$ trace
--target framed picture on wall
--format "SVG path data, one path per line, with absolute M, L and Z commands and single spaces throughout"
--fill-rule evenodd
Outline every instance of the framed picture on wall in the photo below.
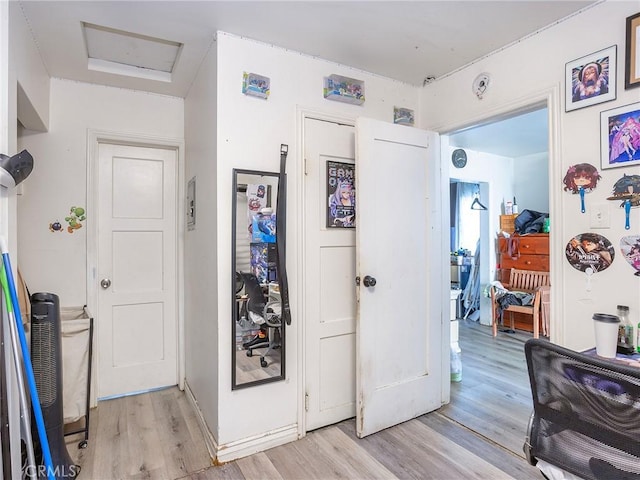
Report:
M 640 87 L 640 12 L 626 19 L 626 40 L 625 63 L 625 89 Z
M 355 165 L 341 162 L 327 161 L 327 215 L 326 224 L 327 228 L 354 228 L 356 219 L 355 200 Z
M 636 103 L 601 112 L 601 168 L 605 169 L 619 167 L 623 167 L 640 164 L 640 102 Z
M 566 64 L 565 96 L 567 112 L 616 99 L 616 63 L 617 45 L 607 48 L 572 61 Z

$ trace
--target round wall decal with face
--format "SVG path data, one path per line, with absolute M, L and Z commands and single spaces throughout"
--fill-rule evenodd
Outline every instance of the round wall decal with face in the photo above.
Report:
M 591 192 L 596 186 L 601 177 L 596 168 L 592 165 L 588 163 L 582 163 L 570 166 L 563 180 L 564 186 L 564 190 L 572 193 L 573 194 L 579 194 L 581 203 L 581 212 L 585 214 L 585 193 Z
M 596 167 L 588 163 L 582 163 L 570 166 L 563 180 L 564 185 L 564 190 L 575 194 L 579 194 L 581 186 L 586 193 L 591 192 L 596 186 L 601 177 Z
M 620 201 L 620 207 L 623 207 L 626 200 L 629 200 L 632 207 L 640 206 L 640 175 L 626 175 L 626 174 L 615 182 L 613 186 L 612 196 L 606 198 L 607 200 Z
M 466 152 L 462 149 L 457 149 L 452 152 L 452 161 L 453 165 L 457 168 L 462 168 L 466 166 L 467 162 L 467 156 Z
M 568 243 L 565 249 L 566 258 L 571 265 L 578 270 L 586 272 L 591 268 L 591 273 L 601 272 L 610 266 L 615 256 L 614 247 L 608 239 L 596 233 L 587 232 L 574 236 Z

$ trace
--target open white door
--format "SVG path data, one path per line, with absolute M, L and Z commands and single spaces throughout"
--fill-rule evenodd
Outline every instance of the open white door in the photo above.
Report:
M 360 117 L 356 123 L 357 150 L 356 193 L 357 197 L 356 270 L 361 279 L 358 291 L 358 310 L 356 344 L 357 436 L 362 437 L 441 407 L 442 373 L 442 306 L 439 301 L 442 262 L 437 258 L 441 253 L 439 172 L 436 168 L 439 151 L 438 134 L 426 131 Z

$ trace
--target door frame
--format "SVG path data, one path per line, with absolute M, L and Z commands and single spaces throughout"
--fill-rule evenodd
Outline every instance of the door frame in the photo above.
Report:
M 9 33 L 10 21 L 9 2 L 0 2 L 0 152 L 10 155 L 17 145 L 16 123 L 17 119 L 16 107 L 13 103 L 16 94 L 17 84 L 15 77 L 15 73 L 11 73 L 9 57 Z M 10 344 L 8 327 L 4 329 L 5 355 L 4 361 L 7 368 L 7 402 L 9 413 L 11 470 L 14 474 L 20 471 L 21 465 L 20 442 L 21 438 L 20 427 L 20 408 L 17 381 L 13 368 L 13 355 Z M 17 236 L 17 202 L 15 193 L 9 193 L 9 189 L 0 187 L 0 235 L 5 235 L 11 255 L 16 254 Z M 0 320 L 8 326 L 8 319 L 0 316 Z
M 98 195 L 97 182 L 99 154 L 99 143 L 106 143 L 136 147 L 151 147 L 175 150 L 177 155 L 176 186 L 176 229 L 177 261 L 176 268 L 177 276 L 176 289 L 177 321 L 177 348 L 178 386 L 180 390 L 184 390 L 185 368 L 184 327 L 184 260 L 185 204 L 185 189 L 184 140 L 158 137 L 140 134 L 130 134 L 99 130 L 89 129 L 87 133 L 87 211 L 97 215 Z M 95 317 L 97 309 L 98 285 L 97 281 L 98 257 L 98 221 L 95 216 L 87 225 L 86 246 L 87 255 L 86 264 L 87 270 L 86 274 L 87 308 Z M 97 376 L 99 370 L 95 361 L 92 367 L 91 393 L 90 400 L 91 407 L 97 406 Z M 92 358 L 99 358 L 97 351 L 99 343 L 94 334 L 93 343 L 94 353 Z
M 563 177 L 561 162 L 559 161 L 560 145 L 560 118 L 561 114 L 560 89 L 559 83 L 551 87 L 521 98 L 516 99 L 486 110 L 474 117 L 465 117 L 464 122 L 457 122 L 436 127 L 432 129 L 441 133 L 441 138 L 452 132 L 473 126 L 489 123 L 519 112 L 525 112 L 533 107 L 546 105 L 548 116 L 548 181 L 550 186 L 549 191 L 549 213 L 551 218 L 560 218 L 561 208 L 561 190 L 550 187 L 554 185 L 560 185 Z M 562 225 L 558 222 L 554 226 L 550 236 L 550 252 L 551 298 L 560 299 L 559 295 L 563 281 L 562 256 L 554 253 L 564 251 L 562 240 L 565 236 Z M 550 324 L 550 341 L 563 345 L 565 341 L 565 329 L 564 322 L 557 320 Z M 451 175 L 442 175 L 442 208 L 448 212 L 450 208 L 448 184 Z M 562 319 L 562 302 L 551 300 L 551 318 Z M 444 245 L 448 245 L 449 225 L 449 216 L 443 214 L 442 219 L 443 236 Z M 441 154 L 441 169 L 448 165 L 448 150 L 443 148 Z M 448 284 L 447 270 L 443 270 L 442 284 Z
M 304 278 L 306 266 L 304 261 L 306 252 L 304 225 L 305 200 L 306 196 L 305 183 L 305 152 L 306 148 L 305 139 L 306 132 L 304 127 L 306 119 L 310 119 L 348 125 L 355 127 L 356 118 L 336 115 L 321 111 L 297 106 L 297 115 L 298 143 L 301 147 L 298 152 L 298 165 L 302 166 L 298 169 L 298 175 L 295 181 L 299 186 L 296 201 L 298 206 L 296 223 L 297 223 L 296 235 L 299 240 L 299 245 L 297 262 L 296 302 L 298 306 L 298 316 L 300 320 L 296 339 L 299 353 L 298 372 L 298 421 L 298 437 L 302 438 L 307 434 L 306 426 L 305 395 L 306 391 L 306 365 L 307 361 L 305 347 L 306 320 L 304 316 L 305 308 L 305 291 Z

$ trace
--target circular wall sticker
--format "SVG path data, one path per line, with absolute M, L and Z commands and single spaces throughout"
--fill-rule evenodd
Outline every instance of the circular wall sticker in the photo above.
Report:
M 588 232 L 577 235 L 568 242 L 565 250 L 566 258 L 571 265 L 578 270 L 585 272 L 589 269 L 594 273 L 602 271 L 609 267 L 613 261 L 615 254 L 614 247 L 608 239 L 598 234 Z
M 626 175 L 626 174 L 614 183 L 613 187 L 612 196 L 606 198 L 608 200 L 619 201 L 621 202 L 620 206 L 623 207 L 625 200 L 629 200 L 632 207 L 640 206 L 640 175 Z
M 631 236 L 626 236 L 621 238 L 620 243 L 620 249 L 623 255 L 626 260 L 635 270 L 635 275 L 640 276 L 640 235 L 633 235 Z
M 591 192 L 596 186 L 601 177 L 596 168 L 592 165 L 588 163 L 582 163 L 570 166 L 563 180 L 565 191 L 569 191 L 574 194 L 578 194 L 581 186 L 586 194 L 587 193 Z

